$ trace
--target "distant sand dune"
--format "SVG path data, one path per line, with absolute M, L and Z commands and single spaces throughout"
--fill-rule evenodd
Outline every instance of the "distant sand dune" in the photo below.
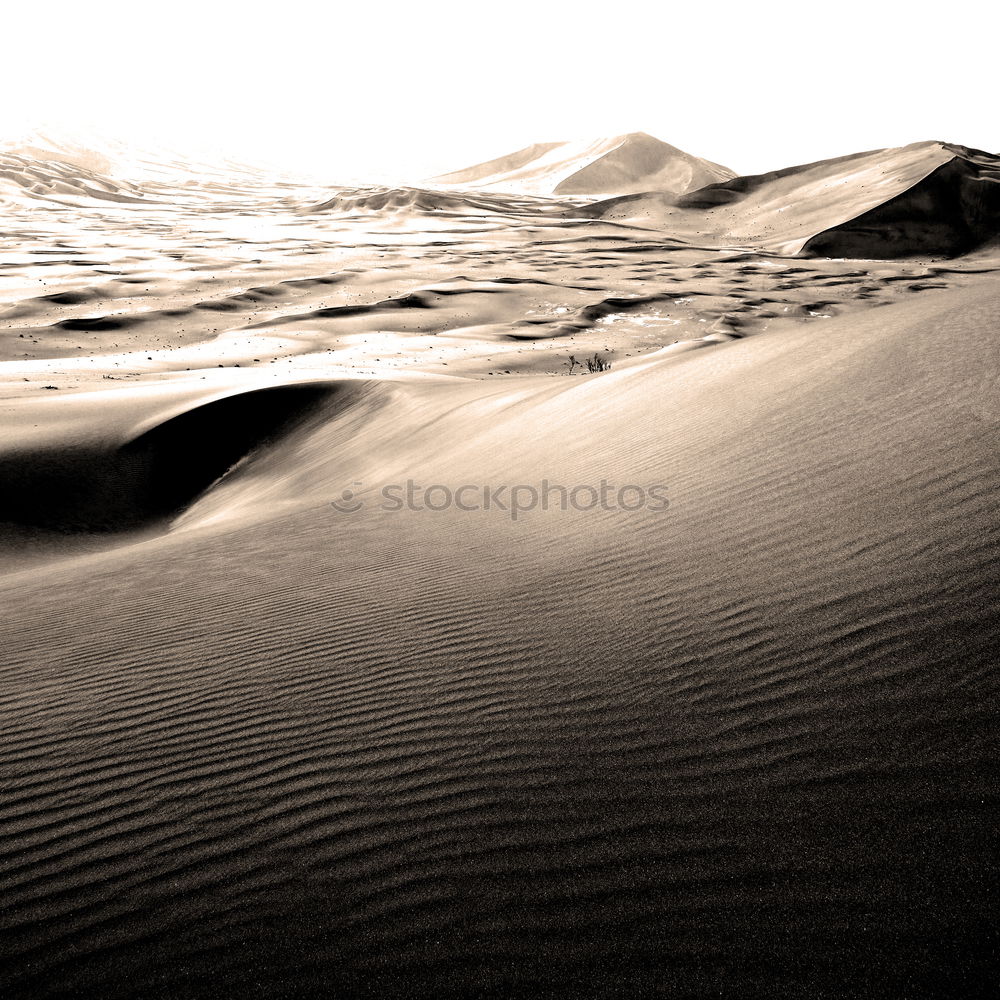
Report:
M 1000 237 L 1000 157 L 952 145 L 944 145 L 955 155 L 913 186 L 895 197 L 848 221 L 814 236 L 803 245 L 802 253 L 809 256 L 886 258 L 924 253 L 940 253 L 958 256 Z
M 129 182 L 117 182 L 83 166 L 58 159 L 46 160 L 0 151 L 0 205 L 6 200 L 24 203 L 28 198 L 76 206 L 98 202 L 111 202 L 125 204 L 145 201 L 144 192 Z
M 468 227 L 525 226 L 555 217 L 645 228 L 696 246 L 750 247 L 784 255 L 885 259 L 918 256 L 958 256 L 1000 239 L 1000 157 L 951 143 L 922 142 L 895 149 L 870 151 L 744 177 L 639 132 L 590 142 L 537 144 L 512 154 L 433 179 L 437 187 L 295 187 L 238 164 L 230 170 L 107 146 L 103 151 L 38 138 L 0 148 L 0 199 L 10 208 L 164 207 L 164 211 L 215 211 L 236 217 L 324 215 L 400 228 L 416 218 L 436 217 L 442 230 L 451 222 Z
M 447 212 L 459 214 L 482 213 L 530 214 L 553 213 L 567 210 L 571 203 L 533 197 L 501 194 L 487 195 L 476 193 L 403 187 L 399 188 L 340 188 L 332 197 L 302 209 L 305 214 L 317 212 L 336 212 L 358 217 L 381 214 L 413 212 Z
M 679 198 L 653 193 L 603 201 L 579 210 L 582 215 L 606 219 L 624 219 L 658 225 L 671 232 L 713 241 L 721 238 L 787 253 L 841 257 L 883 258 L 964 253 L 1000 235 L 1000 157 L 949 144 L 926 141 L 897 149 L 873 151 L 713 184 Z
M 156 182 L 203 185 L 215 181 L 230 186 L 235 179 L 244 182 L 259 182 L 266 178 L 261 169 L 229 159 L 207 161 L 202 158 L 181 155 L 169 148 L 152 145 L 140 146 L 92 133 L 73 135 L 61 130 L 58 134 L 47 131 L 33 130 L 14 138 L 8 138 L 0 144 L 0 150 L 36 160 L 59 162 L 109 177 L 117 181 L 125 180 L 137 183 Z
M 725 167 L 691 155 L 644 133 L 634 133 L 590 142 L 538 144 L 500 158 L 435 178 L 438 184 L 559 195 L 587 195 L 662 190 L 680 194 L 734 176 L 734 172 Z

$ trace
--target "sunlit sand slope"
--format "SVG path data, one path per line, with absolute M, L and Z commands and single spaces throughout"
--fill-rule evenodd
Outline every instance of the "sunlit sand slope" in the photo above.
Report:
M 985 995 L 995 951 L 997 638 L 1000 613 L 997 285 L 993 283 L 675 356 L 667 353 L 587 379 L 399 383 L 374 407 L 356 404 L 294 439 L 259 451 L 161 539 L 8 576 L 0 584 L 5 611 L 2 666 L 0 986 L 7 997 L 621 996 Z M 666 486 L 668 509 L 532 511 L 382 510 L 382 485 L 435 484 Z M 346 488 L 364 492 L 361 509 L 341 514 Z
M 564 142 L 535 145 L 506 156 L 436 178 L 437 183 L 542 194 L 590 195 L 657 190 L 680 194 L 735 176 L 732 170 L 687 153 L 645 133 L 633 133 L 589 142 Z
M 1000 157 L 948 143 L 924 142 L 896 149 L 878 150 L 717 183 L 679 198 L 655 192 L 601 202 L 580 211 L 595 218 L 638 221 L 707 240 L 727 239 L 788 253 L 836 257 L 890 258 L 924 254 L 959 255 L 1000 236 Z

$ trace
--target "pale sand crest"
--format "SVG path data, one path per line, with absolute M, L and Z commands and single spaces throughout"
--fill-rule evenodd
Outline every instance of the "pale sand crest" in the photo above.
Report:
M 609 138 L 585 141 L 538 144 L 497 159 L 435 178 L 435 182 L 448 186 L 465 185 L 479 189 L 517 190 L 537 194 L 573 195 L 620 194 L 654 190 L 671 192 L 678 195 L 735 177 L 731 169 L 692 155 L 645 133 L 633 133 Z

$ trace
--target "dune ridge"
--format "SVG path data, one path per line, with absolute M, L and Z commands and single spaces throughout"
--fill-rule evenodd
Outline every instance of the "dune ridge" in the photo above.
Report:
M 126 531 L 169 519 L 258 450 L 280 442 L 287 447 L 289 434 L 320 411 L 329 419 L 335 398 L 341 406 L 357 388 L 357 382 L 301 382 L 237 391 L 191 405 L 136 430 L 123 441 L 110 436 L 71 444 L 49 441 L 0 453 L 0 479 L 5 485 L 0 502 L 0 522 L 67 532 Z
M 924 252 L 960 256 L 1000 237 L 1000 158 L 987 153 L 944 143 L 942 148 L 955 154 L 906 191 L 858 216 L 810 238 L 802 247 L 802 254 L 808 256 L 869 257 L 886 258 Z
M 0 142 L 2 151 L 35 159 L 60 162 L 137 184 L 164 182 L 177 184 L 202 184 L 214 181 L 230 184 L 235 180 L 252 183 L 275 179 L 273 169 L 269 178 L 265 169 L 227 157 L 207 159 L 203 156 L 179 153 L 168 146 L 149 144 L 141 146 L 112 137 L 91 132 L 75 134 L 62 130 L 57 132 L 35 129 Z
M 477 188 L 518 191 L 539 194 L 571 195 L 618 194 L 658 189 L 680 194 L 736 175 L 730 169 L 687 153 L 645 133 L 629 134 L 591 141 L 536 144 L 512 154 L 434 178 L 435 182 L 446 186 L 465 185 Z
M 87 168 L 74 161 L 68 162 L 62 159 L 41 159 L 15 153 L 0 152 L 0 199 L 9 204 L 27 203 L 31 200 L 47 201 L 56 204 L 82 206 L 97 203 L 135 204 L 146 200 L 145 193 L 132 183 L 115 181 L 101 173 Z
M 312 486 L 264 525 L 204 520 L 154 541 L 0 579 L 9 614 L 0 695 L 7 721 L 0 759 L 5 777 L 0 983 L 9 997 L 58 997 L 95 989 L 110 997 L 203 995 L 295 997 L 378 990 L 396 996 L 508 995 L 530 989 L 557 995 L 795 995 L 843 992 L 978 994 L 991 982 L 993 835 L 1000 808 L 994 777 L 1000 546 L 995 516 L 997 282 L 849 317 L 743 340 L 582 380 L 400 385 L 394 448 L 375 422 L 340 414 L 354 447 L 332 453 Z M 345 483 L 406 480 L 429 482 L 664 482 L 671 498 L 667 512 L 554 509 L 514 522 L 501 511 L 337 514 L 328 504 Z M 283 461 L 266 473 L 285 481 L 293 464 Z M 465 434 L 405 433 L 432 425 Z
M 580 210 L 586 217 L 640 221 L 686 235 L 697 233 L 702 239 L 724 238 L 783 253 L 838 257 L 885 258 L 926 255 L 960 255 L 1000 236 L 1000 204 L 997 181 L 1000 157 L 948 143 L 922 142 L 895 149 L 877 150 L 715 183 L 677 198 L 653 192 L 595 203 Z
M 362 217 L 384 213 L 427 212 L 448 212 L 458 215 L 468 215 L 474 213 L 493 213 L 534 215 L 569 210 L 571 203 L 522 195 L 486 195 L 473 192 L 446 191 L 418 188 L 369 188 L 341 188 L 331 197 L 301 210 L 305 213 L 336 212 L 355 217 Z
M 894 149 L 874 150 L 739 178 L 727 168 L 690 155 L 642 132 L 581 143 L 541 143 L 489 162 L 435 178 L 434 187 L 336 186 L 324 188 L 268 177 L 259 169 L 237 165 L 215 166 L 155 152 L 132 153 L 107 143 L 100 149 L 38 137 L 4 146 L 0 154 L 0 193 L 9 208 L 155 207 L 169 214 L 196 218 L 207 211 L 240 218 L 329 216 L 347 221 L 398 228 L 437 216 L 443 229 L 451 219 L 461 226 L 503 227 L 556 218 L 650 230 L 699 246 L 752 248 L 782 255 L 872 259 L 961 255 L 1000 241 L 1000 159 L 991 153 L 941 141 L 920 142 Z

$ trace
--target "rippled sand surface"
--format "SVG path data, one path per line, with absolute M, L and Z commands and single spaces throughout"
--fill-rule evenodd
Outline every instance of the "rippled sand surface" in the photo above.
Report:
M 141 187 L 142 203 L 75 204 L 59 192 L 8 209 L 0 286 L 0 505 L 4 630 L 0 671 L 0 985 L 7 997 L 657 996 L 982 996 L 995 981 L 997 625 L 1000 615 L 998 274 L 995 254 L 878 260 L 780 257 L 771 250 L 585 214 L 581 200 L 424 189 L 305 190 L 247 180 L 182 191 L 164 182 Z

